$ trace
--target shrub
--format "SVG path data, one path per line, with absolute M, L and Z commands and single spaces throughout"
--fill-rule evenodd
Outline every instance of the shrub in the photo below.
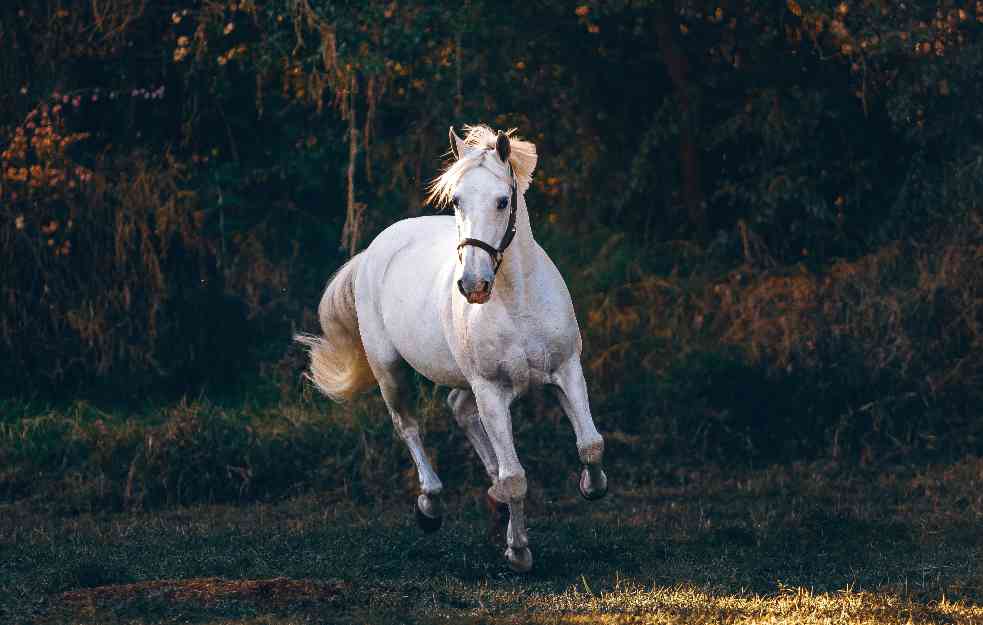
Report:
M 970 405 L 983 400 L 980 383 L 983 363 L 980 321 L 983 316 L 980 221 L 972 220 L 914 243 L 889 245 L 872 254 L 811 269 L 804 265 L 766 270 L 747 265 L 720 275 L 672 272 L 666 275 L 644 273 L 624 286 L 589 299 L 585 352 L 595 383 L 619 410 L 619 427 L 631 431 L 635 417 L 666 436 L 682 438 L 716 455 L 771 458 L 823 452 L 858 457 L 876 448 L 907 452 L 940 447 L 937 437 L 951 430 L 949 442 L 964 449 L 978 449 L 981 434 Z M 715 427 L 719 430 L 712 444 L 704 440 Z

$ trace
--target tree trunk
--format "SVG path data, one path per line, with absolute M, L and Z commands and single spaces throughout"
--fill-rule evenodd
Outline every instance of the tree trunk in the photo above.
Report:
M 691 227 L 699 238 L 705 239 L 708 231 L 708 220 L 706 203 L 701 184 L 701 171 L 697 138 L 697 124 L 699 100 L 698 87 L 689 81 L 689 63 L 677 39 L 678 24 L 673 9 L 673 3 L 667 1 L 657 14 L 655 28 L 659 47 L 674 89 L 674 94 L 680 116 L 680 139 L 679 152 L 683 199 Z

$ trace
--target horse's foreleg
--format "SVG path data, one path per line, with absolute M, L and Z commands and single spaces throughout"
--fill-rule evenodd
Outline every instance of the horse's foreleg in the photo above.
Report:
M 474 393 L 481 423 L 497 459 L 498 473 L 489 494 L 496 501 L 507 504 L 509 508 L 509 522 L 506 534 L 507 548 L 505 555 L 512 569 L 518 572 L 526 572 L 532 568 L 532 556 L 528 546 L 528 537 L 524 509 L 524 502 L 527 491 L 527 483 L 524 470 L 517 457 L 514 444 L 509 406 L 512 398 L 508 391 L 491 382 L 474 387 Z
M 454 389 L 449 393 L 447 401 L 455 420 L 462 429 L 478 455 L 492 483 L 498 479 L 498 462 L 489 437 L 481 423 L 478 409 L 474 394 L 470 390 Z M 486 498 L 490 520 L 489 529 L 489 537 L 495 543 L 503 541 L 509 520 L 508 505 L 494 500 L 489 494 Z
M 421 493 L 417 500 L 417 519 L 422 529 L 427 532 L 436 531 L 440 527 L 442 519 L 442 505 L 439 496 L 443 487 L 431 464 L 423 446 L 418 423 L 410 413 L 408 397 L 409 389 L 409 368 L 405 363 L 397 362 L 390 366 L 380 366 L 369 360 L 396 430 L 407 446 L 418 473 Z
M 602 467 L 604 444 L 603 439 L 596 428 L 591 415 L 588 399 L 587 389 L 579 357 L 573 357 L 557 371 L 555 384 L 556 394 L 564 411 L 572 424 L 576 438 L 579 457 L 583 466 L 579 483 L 579 489 L 584 498 L 591 500 L 599 499 L 607 493 L 607 479 Z

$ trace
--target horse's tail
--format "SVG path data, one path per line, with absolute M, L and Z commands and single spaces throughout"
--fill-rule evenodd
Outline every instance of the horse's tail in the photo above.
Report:
M 359 333 L 354 294 L 354 282 L 361 258 L 357 254 L 337 272 L 327 285 L 318 309 L 323 336 L 299 334 L 293 338 L 309 348 L 310 366 L 305 375 L 323 393 L 335 401 L 347 400 L 372 387 L 377 383 L 370 369 Z

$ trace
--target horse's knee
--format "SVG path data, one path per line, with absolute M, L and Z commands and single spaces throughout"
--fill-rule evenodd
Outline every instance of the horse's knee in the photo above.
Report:
M 507 503 L 519 501 L 525 498 L 527 491 L 527 481 L 524 472 L 521 472 L 506 476 L 499 476 L 493 485 L 489 490 L 489 494 L 496 500 L 503 503 Z
M 478 413 L 476 410 L 472 412 L 454 412 L 454 418 L 456 422 L 461 428 L 466 430 L 480 425 L 480 418 Z

